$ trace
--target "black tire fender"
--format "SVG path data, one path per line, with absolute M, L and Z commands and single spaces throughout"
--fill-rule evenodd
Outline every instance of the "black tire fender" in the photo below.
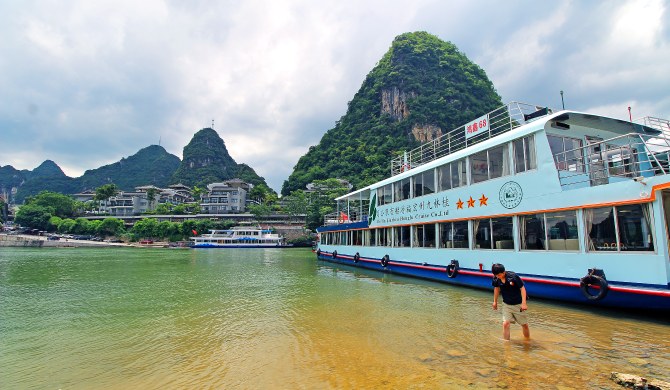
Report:
M 387 253 L 380 261 L 380 263 L 382 267 L 387 267 L 390 259 L 389 255 Z
M 357 251 L 356 253 L 353 257 L 353 259 L 354 263 L 358 263 L 358 262 L 360 258 L 360 255 Z
M 332 252 L 332 257 L 333 259 L 337 258 L 338 254 L 336 250 Z
M 590 274 L 580 279 L 580 288 L 584 296 L 589 300 L 593 301 L 597 301 L 601 300 L 605 298 L 608 292 L 609 288 L 608 283 L 605 278 L 594 274 Z M 590 287 L 596 287 L 598 290 L 596 294 L 592 294 Z
M 316 253 L 318 257 L 319 256 L 321 255 L 321 249 L 317 249 Z
M 457 260 L 451 260 L 451 262 L 446 268 L 446 272 L 448 277 L 451 278 L 455 278 L 458 274 L 459 264 Z

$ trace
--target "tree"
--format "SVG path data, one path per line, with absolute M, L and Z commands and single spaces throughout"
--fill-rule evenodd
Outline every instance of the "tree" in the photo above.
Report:
M 93 199 L 98 202 L 98 207 L 100 207 L 101 202 L 107 200 L 118 193 L 119 191 L 116 185 L 112 183 L 113 184 L 106 184 L 96 188 L 96 193 Z
M 201 198 L 202 195 L 205 191 L 205 189 L 196 185 L 197 186 L 193 186 L 191 193 L 193 197 L 196 201 Z
M 61 221 L 61 222 L 58 226 L 57 231 L 60 233 L 65 233 L 69 234 L 74 232 L 75 220 L 71 219 L 66 219 Z
M 91 222 L 84 218 L 77 218 L 73 227 L 72 228 L 72 233 L 79 234 L 88 234 L 90 230 L 89 225 L 90 223 Z
M 49 226 L 49 222 L 54 212 L 54 209 L 50 207 L 46 207 L 32 204 L 26 204 L 21 206 L 17 212 L 15 218 L 15 222 L 19 225 L 42 230 L 47 230 Z
M 153 187 L 150 187 L 146 192 L 148 200 L 148 207 L 150 211 L 151 209 L 152 211 L 156 196 L 160 193 L 158 189 Z
M 260 223 L 261 221 L 271 214 L 273 210 L 271 206 L 267 204 L 255 204 L 249 206 L 249 211 L 253 214 L 256 219 L 256 221 Z
M 103 236 L 120 236 L 125 230 L 124 226 L 123 221 L 117 218 L 105 218 L 97 228 L 97 234 Z
M 133 226 L 131 230 L 132 233 L 137 235 L 138 237 L 145 238 L 159 237 L 160 235 L 158 229 L 158 221 L 154 218 L 145 218 L 136 222 Z
M 285 210 L 288 215 L 292 217 L 295 217 L 299 215 L 306 214 L 308 207 L 309 203 L 306 195 L 304 191 L 300 190 L 295 190 L 288 196 L 284 197 Z
M 72 197 L 58 193 L 49 191 L 43 191 L 36 195 L 26 198 L 25 203 L 54 209 L 52 214 L 61 218 L 70 218 L 75 216 L 76 210 L 75 202 Z

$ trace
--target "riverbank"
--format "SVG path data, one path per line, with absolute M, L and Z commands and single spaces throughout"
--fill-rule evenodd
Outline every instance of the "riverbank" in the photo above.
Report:
M 115 243 L 100 241 L 67 239 L 53 240 L 47 240 L 47 236 L 21 235 L 0 234 L 0 247 L 55 247 L 59 248 L 70 247 L 153 247 L 155 248 L 168 247 L 168 242 L 155 242 L 151 244 L 129 243 Z

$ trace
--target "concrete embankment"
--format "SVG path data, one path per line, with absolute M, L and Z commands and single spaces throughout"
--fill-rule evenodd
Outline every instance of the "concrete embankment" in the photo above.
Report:
M 57 241 L 55 240 L 47 240 L 47 238 L 43 236 L 17 235 L 12 235 L 0 234 L 0 247 L 89 247 L 112 246 L 128 246 L 128 244 L 122 244 L 101 242 L 81 240 L 62 239 Z

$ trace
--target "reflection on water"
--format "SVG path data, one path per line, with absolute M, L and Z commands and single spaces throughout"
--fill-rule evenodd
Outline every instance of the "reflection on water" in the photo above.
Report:
M 512 342 L 502 341 L 500 313 L 491 309 L 492 293 L 316 262 L 311 252 L 299 249 L 184 250 L 146 249 L 0 249 L 0 388 L 60 388 L 75 389 L 118 388 L 439 388 L 612 388 L 611 370 L 664 379 L 670 378 L 670 324 L 657 320 L 538 301 L 529 301 L 532 341 L 523 341 L 520 327 L 512 325 Z

